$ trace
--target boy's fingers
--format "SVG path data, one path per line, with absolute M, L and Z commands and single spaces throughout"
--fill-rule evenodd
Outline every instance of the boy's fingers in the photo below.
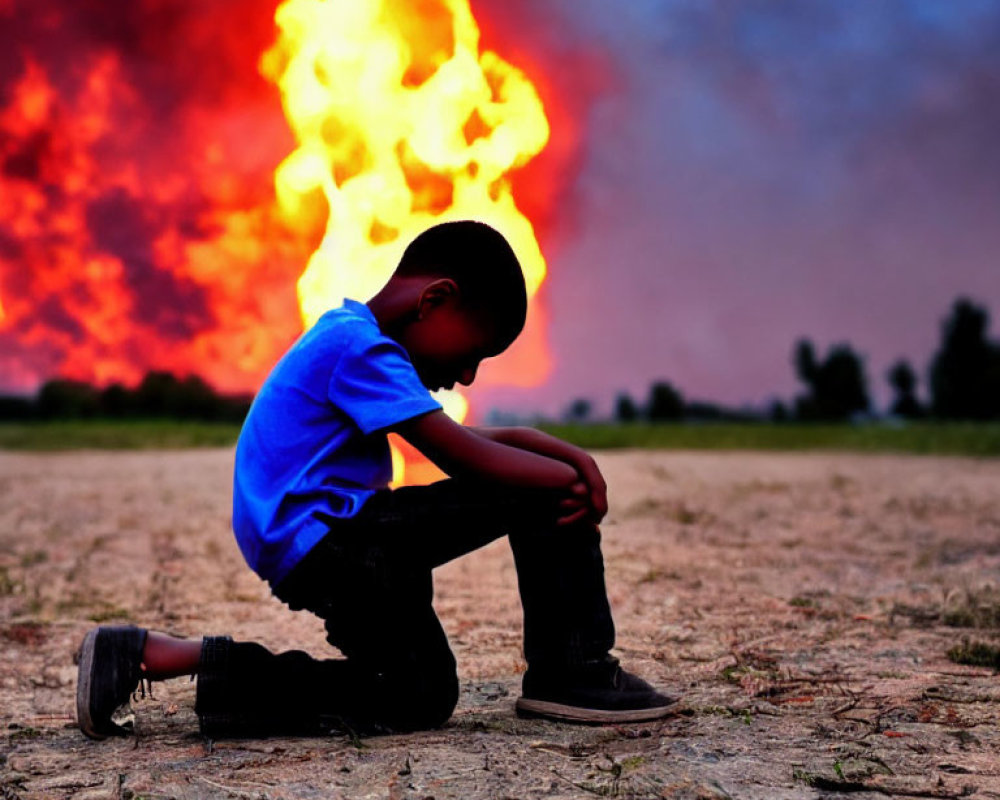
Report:
M 558 505 L 560 510 L 570 512 L 556 521 L 558 525 L 568 525 L 589 516 L 594 518 L 598 522 L 604 517 L 607 511 L 606 489 L 603 479 L 599 472 L 595 470 L 588 470 L 591 474 L 584 477 L 571 485 L 569 489 L 570 496 L 562 499 Z
M 590 509 L 586 507 L 584 507 L 569 515 L 562 517 L 557 520 L 557 525 L 562 526 L 571 524 L 585 517 L 589 513 Z
M 604 517 L 608 510 L 608 505 L 606 493 L 598 491 L 594 491 L 591 495 L 589 499 L 592 506 L 600 518 Z

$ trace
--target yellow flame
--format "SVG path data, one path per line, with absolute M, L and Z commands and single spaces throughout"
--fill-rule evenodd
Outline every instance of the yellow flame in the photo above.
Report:
M 457 219 L 475 219 L 491 225 L 506 235 L 521 262 L 530 299 L 544 280 L 546 266 L 529 220 L 515 206 L 507 174 L 535 156 L 548 141 L 549 129 L 540 99 L 525 75 L 491 51 L 479 52 L 479 30 L 466 0 L 288 0 L 275 13 L 280 38 L 261 58 L 261 72 L 277 84 L 298 146 L 276 170 L 276 193 L 281 211 L 292 226 L 326 215 L 326 232 L 297 285 L 304 325 L 308 326 L 346 297 L 366 301 L 386 283 L 406 246 L 418 233 L 436 223 Z M 461 421 L 467 410 L 466 400 L 455 391 L 437 393 L 447 413 Z

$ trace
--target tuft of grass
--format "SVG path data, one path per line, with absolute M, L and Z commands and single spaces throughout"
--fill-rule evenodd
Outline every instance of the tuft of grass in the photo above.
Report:
M 14 594 L 21 588 L 21 584 L 13 579 L 10 575 L 8 568 L 4 566 L 0 566 L 0 597 L 7 596 Z
M 966 665 L 985 667 L 1000 671 L 1000 646 L 989 644 L 985 642 L 963 639 L 962 643 L 951 648 L 947 652 L 947 657 L 955 663 Z
M 645 448 L 711 450 L 735 450 L 889 452 L 929 455 L 957 455 L 987 457 L 1000 457 L 1000 424 L 928 422 L 897 425 L 873 423 L 857 424 L 761 423 L 644 423 L 538 424 L 539 428 L 586 449 Z
M 112 621 L 126 621 L 131 619 L 131 613 L 125 609 L 112 606 L 108 606 L 100 609 L 87 616 L 89 620 L 96 623 L 100 623 Z
M 22 555 L 20 561 L 20 566 L 23 568 L 27 568 L 47 562 L 49 557 L 48 553 L 44 550 L 33 550 Z
M 1000 628 L 1000 606 L 984 607 L 976 607 L 967 606 L 946 611 L 942 618 L 943 623 L 951 627 L 970 628 Z
M 623 759 L 619 762 L 623 771 L 635 770 L 647 762 L 647 757 L 640 755 L 632 755 L 634 756 L 629 756 Z
M 19 726 L 12 729 L 8 735 L 9 744 L 15 744 L 16 742 L 41 738 L 45 735 L 44 731 L 30 726 L 23 727 Z
M 951 596 L 946 600 L 941 622 L 951 627 L 985 629 L 1000 628 L 1000 592 L 989 586 L 978 590 L 968 590 Z
M 636 584 L 638 585 L 657 582 L 664 579 L 675 580 L 679 580 L 682 576 L 676 570 L 666 570 L 657 566 L 651 566 L 637 579 Z
M 941 615 L 939 609 L 935 607 L 911 605 L 897 602 L 893 604 L 889 614 L 889 621 L 892 625 L 898 617 L 905 617 L 914 627 L 927 628 L 939 622 Z
M 691 525 L 699 521 L 703 515 L 700 511 L 689 508 L 682 503 L 674 509 L 673 516 L 676 522 L 682 525 Z
M 104 600 L 98 599 L 75 590 L 68 596 L 56 603 L 54 610 L 57 616 L 78 619 L 85 619 L 98 623 L 112 621 L 128 621 L 132 615 L 128 610 L 110 603 Z

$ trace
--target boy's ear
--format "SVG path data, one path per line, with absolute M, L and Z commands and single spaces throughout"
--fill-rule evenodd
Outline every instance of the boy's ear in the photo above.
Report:
M 428 283 L 422 291 L 418 300 L 418 318 L 422 318 L 425 313 L 448 302 L 456 302 L 459 298 L 460 292 L 456 282 L 449 278 L 440 278 Z

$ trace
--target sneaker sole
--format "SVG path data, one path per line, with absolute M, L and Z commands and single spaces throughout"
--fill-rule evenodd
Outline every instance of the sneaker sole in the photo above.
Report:
M 542 717 L 574 722 L 595 723 L 615 723 L 649 721 L 665 717 L 677 710 L 679 706 L 679 700 L 666 705 L 640 709 L 610 710 L 580 707 L 522 697 L 514 703 L 518 715 Z
M 79 653 L 78 679 L 76 699 L 77 709 L 77 722 L 82 732 L 90 738 L 100 740 L 108 738 L 95 730 L 90 711 L 90 692 L 93 673 L 95 649 L 98 629 L 93 629 L 87 633 L 81 645 Z

